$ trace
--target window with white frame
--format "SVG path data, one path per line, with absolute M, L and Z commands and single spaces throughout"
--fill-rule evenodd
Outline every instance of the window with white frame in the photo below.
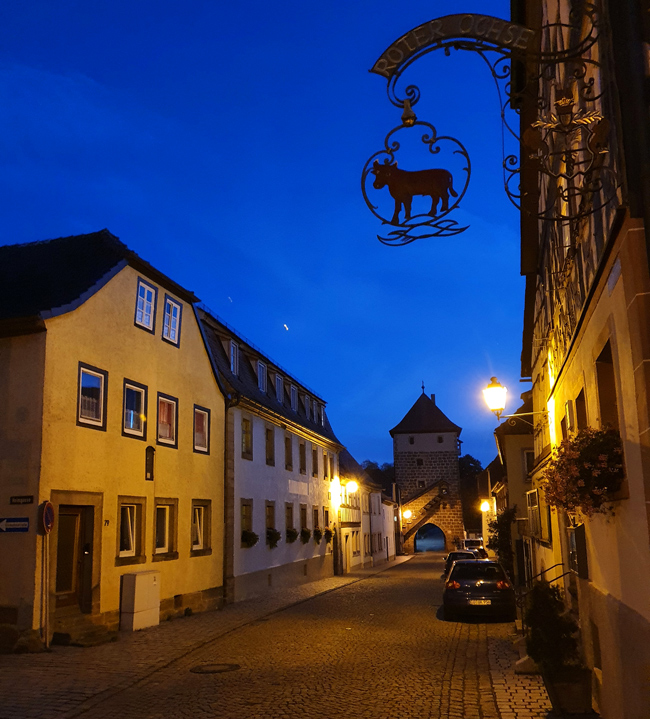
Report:
M 231 371 L 233 375 L 238 376 L 239 370 L 239 347 L 237 343 L 231 340 L 230 343 L 230 365 Z
M 276 400 L 281 403 L 283 403 L 283 379 L 281 375 L 277 374 L 275 376 L 275 382 Z
M 120 530 L 119 535 L 120 539 L 119 548 L 119 557 L 133 557 L 136 553 L 136 540 L 137 536 L 136 531 L 136 514 L 137 506 L 134 504 L 120 504 Z
M 297 411 L 298 407 L 298 393 L 296 385 L 291 385 L 290 389 L 291 407 L 292 411 Z
M 210 544 L 211 500 L 192 500 L 191 531 L 191 554 L 199 553 L 204 555 L 210 551 Z
M 209 453 L 209 436 L 210 414 L 210 410 L 206 408 L 195 405 L 194 408 L 194 452 Z
M 107 372 L 83 363 L 79 363 L 78 388 L 78 399 L 77 422 L 97 429 L 106 429 L 106 389 L 108 376 Z
M 123 434 L 135 437 L 146 440 L 147 391 L 147 387 L 141 384 L 125 379 L 123 393 Z
M 166 295 L 165 300 L 163 328 L 163 338 L 174 345 L 178 345 L 180 340 L 182 305 Z
M 157 289 L 139 277 L 138 281 L 135 320 L 136 325 L 151 332 L 155 331 L 155 313 L 157 293 Z
M 192 515 L 191 534 L 192 550 L 201 550 L 204 546 L 204 519 L 205 507 L 200 505 L 192 505 Z
M 145 562 L 143 533 L 144 527 L 144 516 L 145 498 L 133 496 L 119 496 L 118 500 L 117 515 L 118 526 L 117 531 L 117 543 L 116 566 L 129 565 Z
M 541 529 L 540 518 L 539 503 L 538 490 L 536 489 L 526 493 L 527 507 L 529 526 L 529 534 L 535 536 L 539 536 Z
M 158 412 L 157 439 L 158 443 L 176 447 L 177 445 L 177 429 L 178 399 L 158 393 Z
M 167 553 L 171 551 L 170 547 L 171 535 L 170 526 L 171 510 L 170 505 L 164 504 L 156 504 L 155 509 L 155 533 L 154 552 L 157 554 Z
M 178 499 L 156 498 L 154 506 L 154 561 L 169 559 L 175 559 L 179 556 L 176 551 L 176 521 L 178 505 Z
M 267 368 L 265 363 L 258 361 L 257 364 L 258 388 L 265 394 L 267 390 Z

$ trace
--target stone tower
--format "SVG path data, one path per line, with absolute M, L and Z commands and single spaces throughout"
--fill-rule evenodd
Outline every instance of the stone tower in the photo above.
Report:
M 447 550 L 453 549 L 454 543 L 464 537 L 464 531 L 460 493 L 459 460 L 460 449 L 459 436 L 462 430 L 447 418 L 435 404 L 435 395 L 428 396 L 423 392 L 399 424 L 389 431 L 393 439 L 395 479 L 401 493 L 403 512 L 410 509 L 411 517 L 403 522 L 404 549 L 408 552 L 413 550 L 415 535 L 418 529 L 428 523 L 436 525 L 444 532 Z

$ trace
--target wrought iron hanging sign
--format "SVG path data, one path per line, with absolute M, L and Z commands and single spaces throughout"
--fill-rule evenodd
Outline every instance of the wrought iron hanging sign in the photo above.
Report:
M 438 135 L 435 127 L 430 123 L 418 120 L 410 105 L 410 99 L 405 99 L 401 124 L 389 132 L 384 141 L 384 148 L 373 154 L 365 164 L 362 175 L 362 192 L 367 205 L 375 216 L 395 229 L 376 237 L 383 243 L 389 245 L 404 245 L 419 239 L 451 236 L 467 230 L 448 216 L 459 204 L 467 190 L 471 169 L 469 156 L 464 146 L 455 138 Z M 437 168 L 430 167 L 429 155 L 437 155 Z M 398 155 L 400 151 L 406 153 L 407 160 L 400 167 Z M 426 169 L 414 169 L 416 165 L 426 164 Z
M 597 2 L 587 0 L 571 12 L 567 23 L 558 17 L 536 31 L 496 17 L 471 14 L 450 15 L 429 21 L 404 34 L 383 52 L 370 71 L 386 79 L 389 102 L 405 110 L 402 125 L 390 131 L 385 139 L 384 149 L 374 154 L 365 165 L 362 177 L 363 196 L 371 211 L 385 223 L 397 228 L 379 239 L 386 244 L 404 244 L 423 237 L 454 235 L 465 230 L 448 216 L 466 192 L 470 173 L 469 155 L 459 141 L 449 137 L 438 137 L 434 126 L 416 120 L 410 108 L 420 99 L 420 90 L 412 85 L 406 88 L 406 101 L 397 96 L 396 85 L 411 64 L 430 52 L 441 49 L 449 56 L 452 50 L 472 50 L 487 63 L 498 90 L 503 130 L 503 179 L 505 192 L 515 206 L 542 219 L 566 222 L 591 214 L 616 198 L 620 186 L 613 160 L 608 154 L 610 127 L 597 102 L 603 97 L 592 92 L 599 86 L 593 75 L 600 71 L 599 55 L 592 50 L 598 40 L 601 28 Z M 440 163 L 435 170 L 416 169 L 396 157 L 403 146 L 396 133 L 419 127 L 427 128 L 421 140 Z M 536 163 L 538 173 L 552 179 L 550 194 L 544 198 L 544 207 L 536 207 L 528 201 L 521 207 L 520 152 Z M 519 120 L 522 104 L 532 99 L 541 114 L 520 136 Z M 420 195 L 432 199 L 427 218 L 421 209 L 411 212 L 412 198 Z M 395 204 L 391 219 L 376 191 L 386 187 Z M 550 112 L 549 86 L 555 86 L 555 113 Z M 442 188 L 445 171 L 452 177 L 447 191 L 449 202 Z M 453 165 L 448 158 L 465 158 L 464 166 Z M 553 42 L 558 37 L 567 37 L 567 42 Z M 446 156 L 442 150 L 453 148 Z M 519 63 L 516 73 L 512 63 Z

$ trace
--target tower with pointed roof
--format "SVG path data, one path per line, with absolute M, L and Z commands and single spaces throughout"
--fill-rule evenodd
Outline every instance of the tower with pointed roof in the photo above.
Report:
M 434 395 L 427 396 L 424 391 L 403 418 L 390 432 L 393 439 L 393 450 L 396 482 L 400 490 L 403 512 L 411 509 L 411 516 L 403 522 L 404 550 L 412 552 L 417 531 L 426 524 L 434 524 L 444 532 L 447 550 L 452 549 L 455 542 L 464 538 L 464 530 L 460 497 L 459 454 L 459 437 L 462 429 L 451 421 L 436 404 Z

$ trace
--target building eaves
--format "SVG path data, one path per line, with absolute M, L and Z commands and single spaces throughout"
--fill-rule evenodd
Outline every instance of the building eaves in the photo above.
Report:
M 19 333 L 26 328 L 38 326 L 38 322 L 74 310 L 100 289 L 128 264 L 182 299 L 192 304 L 199 301 L 193 293 L 183 288 L 137 255 L 105 228 L 98 232 L 0 247 L 0 319 L 7 334 L 12 326 Z

